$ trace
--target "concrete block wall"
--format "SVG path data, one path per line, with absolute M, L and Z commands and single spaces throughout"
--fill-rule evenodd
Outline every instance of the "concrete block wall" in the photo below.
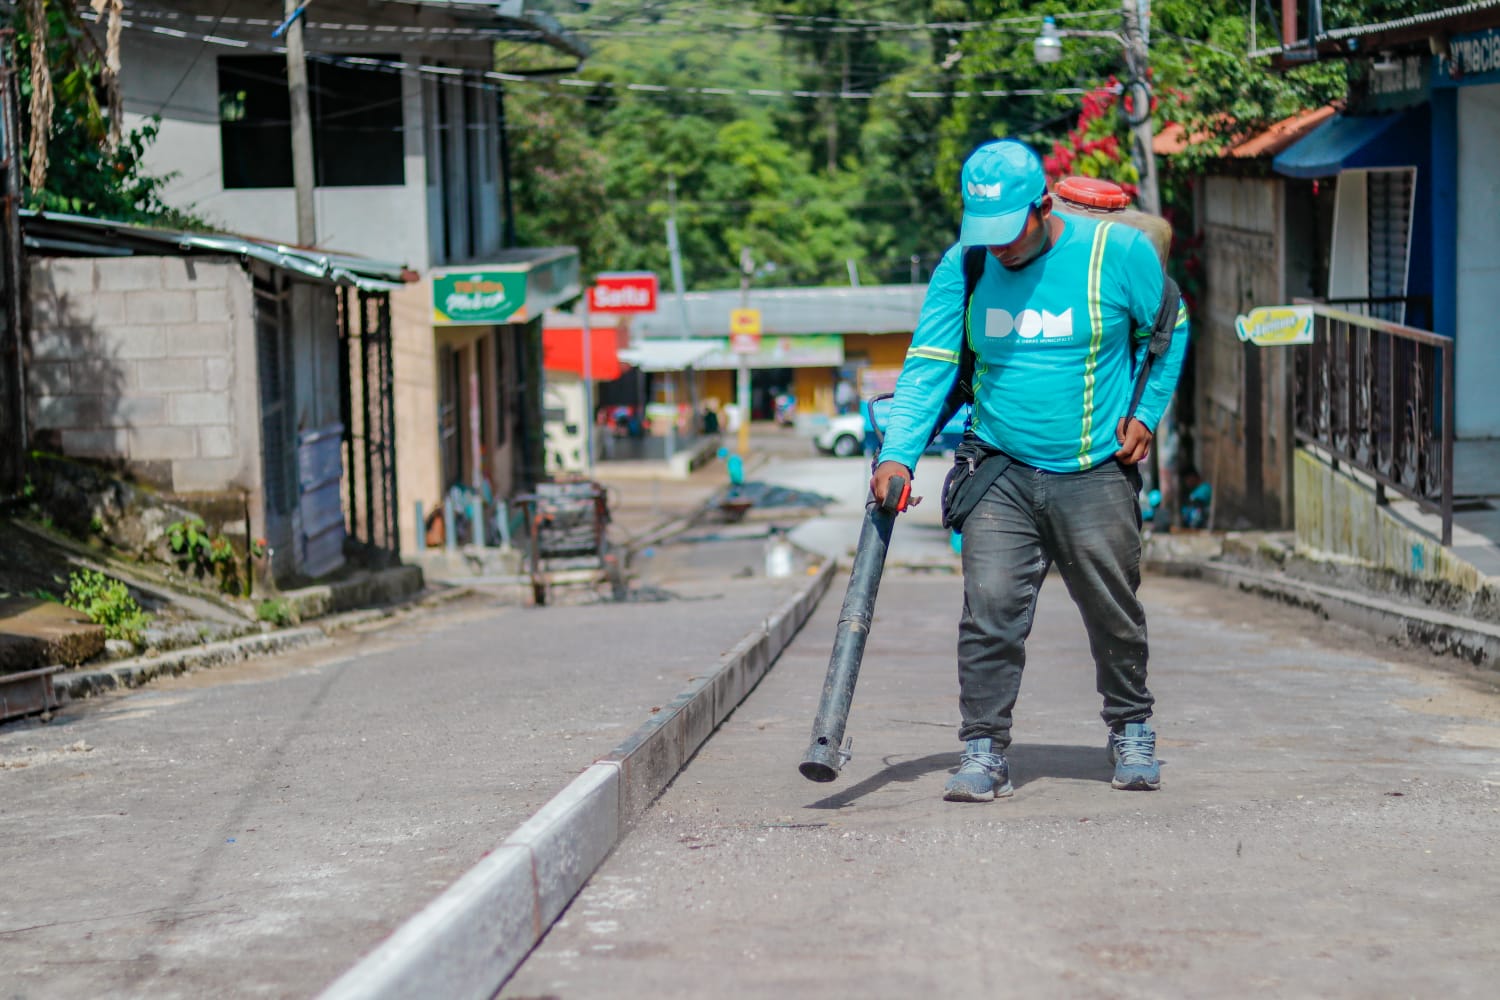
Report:
M 32 362 L 28 375 L 35 443 L 74 457 L 122 460 L 139 478 L 163 490 L 179 494 L 257 490 L 261 481 L 253 298 L 248 273 L 234 260 L 167 257 L 36 260 L 32 266 Z
M 1326 460 L 1304 449 L 1297 449 L 1294 459 L 1295 528 L 1298 546 L 1304 551 L 1426 582 L 1442 584 L 1464 593 L 1478 592 L 1487 582 L 1475 567 L 1431 537 L 1413 528 L 1376 503 L 1373 482 L 1342 471 L 1335 471 Z
M 438 420 L 438 358 L 432 318 L 430 278 L 391 292 L 398 491 L 401 507 L 398 512 L 403 542 L 408 552 L 418 548 L 414 518 L 415 506 L 419 501 L 427 513 L 433 511 L 442 500 L 441 463 Z

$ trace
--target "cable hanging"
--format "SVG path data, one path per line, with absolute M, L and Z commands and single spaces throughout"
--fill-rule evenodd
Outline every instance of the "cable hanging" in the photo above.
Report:
M 511 83 L 542 87 L 599 89 L 661 94 L 693 94 L 784 99 L 825 99 L 868 101 L 885 95 L 872 91 L 831 91 L 791 89 L 698 87 L 566 78 L 551 80 L 493 70 L 484 70 L 309 51 L 308 58 L 336 65 L 442 79 L 465 78 L 472 85 L 489 90 L 497 89 L 473 81 L 490 81 L 497 84 Z M 285 55 L 284 47 L 217 35 L 193 33 L 162 25 L 138 23 L 128 16 L 119 22 L 126 29 L 239 50 Z M 905 91 L 904 96 L 913 99 L 1079 96 L 1088 92 L 1085 87 L 1055 88 L 984 89 L 945 91 Z

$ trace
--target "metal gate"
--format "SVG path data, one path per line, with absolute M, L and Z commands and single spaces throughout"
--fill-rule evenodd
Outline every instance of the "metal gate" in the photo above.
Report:
M 298 477 L 294 411 L 295 389 L 289 283 L 278 273 L 254 273 L 256 350 L 259 381 L 265 514 L 265 537 L 272 550 L 272 573 L 279 576 L 293 568 Z
M 339 292 L 340 378 L 347 495 L 348 536 L 394 558 L 400 551 L 399 502 L 397 492 L 393 360 L 389 293 L 345 288 Z

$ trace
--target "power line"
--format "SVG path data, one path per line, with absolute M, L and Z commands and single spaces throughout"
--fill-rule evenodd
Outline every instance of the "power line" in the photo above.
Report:
M 1043 13 L 987 20 L 912 22 L 756 11 L 741 7 L 734 8 L 737 14 L 765 18 L 769 22 L 756 25 L 730 24 L 719 27 L 738 28 L 772 29 L 805 33 L 828 33 L 847 34 L 869 32 L 968 31 L 1027 25 L 1034 28 L 1040 24 Z M 586 15 L 572 14 L 560 18 L 573 34 L 605 33 L 604 29 L 591 27 Z M 1064 12 L 1049 15 L 1059 20 L 1111 17 L 1119 17 L 1118 7 L 1088 11 Z M 609 23 L 638 23 L 654 25 L 695 25 L 699 23 L 678 18 L 621 17 Z
M 734 88 L 681 86 L 568 78 L 544 80 L 529 76 L 492 70 L 484 70 L 309 51 L 308 58 L 348 67 L 415 75 L 419 78 L 451 79 L 464 78 L 470 86 L 494 89 L 476 81 L 488 81 L 498 84 L 512 83 L 558 88 L 555 93 L 568 93 L 563 88 L 658 94 L 691 94 L 781 99 L 804 98 L 868 101 L 886 95 L 873 91 L 831 91 L 773 88 Z M 1077 96 L 1090 92 L 1085 87 L 964 90 L 906 91 L 903 95 L 911 99 L 944 99 L 1059 96 Z M 122 28 L 237 49 L 284 55 L 285 47 L 208 34 L 200 34 L 160 25 L 140 24 L 129 18 L 121 18 Z M 86 12 L 85 19 L 98 20 Z
M 178 78 L 171 90 L 163 100 L 157 110 L 155 115 L 159 115 L 168 106 L 197 65 L 198 61 L 208 46 L 208 42 L 202 41 L 199 45 L 187 67 Z M 210 34 L 216 33 L 220 24 L 233 4 L 235 0 L 226 0 L 224 5 L 213 25 L 209 30 Z
M 1041 14 L 996 19 L 935 22 L 898 22 L 825 17 L 812 15 L 772 14 L 740 8 L 738 13 L 770 19 L 762 22 L 724 22 L 713 24 L 679 18 L 626 18 L 611 23 L 642 23 L 653 27 L 682 26 L 687 31 L 619 31 L 612 28 L 583 26 L 567 29 L 573 34 L 595 37 L 667 37 L 677 34 L 709 34 L 749 31 L 852 34 L 876 31 L 897 32 L 950 31 L 1005 31 L 1020 27 L 1035 30 L 1041 21 Z M 455 38 L 546 38 L 545 32 L 538 28 L 394 25 L 314 20 L 309 15 L 304 26 L 309 33 L 325 32 L 415 36 L 435 40 Z M 253 17 L 220 17 L 154 8 L 132 8 L 132 16 L 158 20 L 222 24 L 257 29 L 275 28 L 279 20 Z M 1050 15 L 1058 20 L 1120 16 L 1117 9 L 1094 11 L 1066 12 Z

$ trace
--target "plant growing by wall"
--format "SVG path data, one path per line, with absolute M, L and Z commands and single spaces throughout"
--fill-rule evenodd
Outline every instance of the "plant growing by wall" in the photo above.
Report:
M 257 620 L 279 627 L 285 627 L 297 624 L 298 620 L 297 614 L 288 601 L 284 599 L 268 599 L 261 602 L 256 608 Z
M 151 616 L 140 608 L 123 583 L 94 570 L 79 570 L 70 574 L 68 588 L 64 601 L 66 605 L 85 614 L 89 620 L 104 627 L 108 639 L 120 639 L 139 644 L 142 631 L 151 622 Z
M 181 571 L 192 574 L 200 580 L 213 579 L 222 592 L 234 596 L 248 596 L 250 583 L 241 558 L 227 538 L 212 534 L 201 519 L 193 518 L 172 523 L 167 530 L 167 543 Z M 250 546 L 250 556 L 258 558 L 265 553 L 264 539 L 256 539 Z

